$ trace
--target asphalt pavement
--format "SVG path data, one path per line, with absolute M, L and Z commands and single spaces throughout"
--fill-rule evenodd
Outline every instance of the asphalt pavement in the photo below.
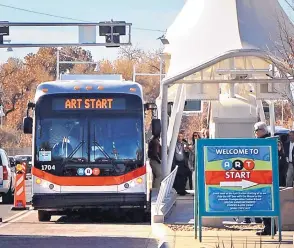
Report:
M 10 211 L 12 205 L 2 205 L 0 202 L 0 217 L 4 218 L 0 226 L 0 247 L 11 248 L 39 248 L 41 243 L 42 248 L 56 247 L 65 248 L 69 247 L 74 248 L 88 248 L 92 247 L 115 248 L 153 248 L 158 247 L 158 242 L 152 234 L 150 223 L 134 223 L 123 216 L 120 218 L 113 217 L 108 219 L 102 215 L 97 218 L 97 216 L 73 216 L 69 217 L 65 216 L 52 216 L 51 222 L 39 222 L 37 216 L 37 211 L 32 210 L 18 211 Z M 31 181 L 27 179 L 26 191 L 28 204 L 31 200 Z
M 2 204 L 2 199 L 0 196 L 0 218 L 2 218 L 2 220 L 8 219 L 9 218 L 21 211 L 11 211 L 11 209 L 13 206 L 13 204 L 10 205 L 6 204 Z M 30 180 L 26 180 L 26 191 L 27 205 L 30 206 L 30 204 L 32 196 L 31 192 L 32 186 L 31 180 L 29 179 Z

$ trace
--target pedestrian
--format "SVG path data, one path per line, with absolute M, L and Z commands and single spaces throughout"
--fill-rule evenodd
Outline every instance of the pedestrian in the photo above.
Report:
M 266 138 L 270 137 L 266 123 L 262 122 L 258 122 L 254 125 L 254 129 L 256 138 Z M 263 218 L 264 229 L 261 231 L 259 231 L 255 234 L 260 235 L 271 235 L 271 218 Z M 274 234 L 276 234 L 276 226 L 274 222 Z
M 280 139 L 278 142 L 278 147 L 279 165 L 279 186 L 284 187 L 286 186 L 286 176 L 288 168 L 288 165 L 285 152 L 284 149 L 283 144 Z
M 153 178 L 152 184 L 152 188 L 160 188 L 160 186 L 162 179 L 161 157 L 161 153 L 160 136 L 158 135 L 153 135 L 148 145 L 148 156 L 150 160 L 150 166 L 152 170 Z
M 195 140 L 196 140 L 200 139 L 200 135 L 199 132 L 193 132 L 192 139 L 192 143 L 189 147 L 189 155 L 188 164 L 189 172 L 188 177 L 189 187 L 191 191 L 193 188 L 193 173 L 195 170 L 195 160 L 196 156 L 195 151 Z
M 205 128 L 204 127 L 201 131 L 201 136 L 202 134 L 201 138 L 204 139 L 209 139 L 209 130 Z
M 289 141 L 285 143 L 284 149 L 286 157 L 288 162 L 288 166 L 286 176 L 286 187 L 293 187 L 294 173 L 293 163 L 294 161 L 294 148 L 293 150 L 294 144 L 294 132 L 292 129 L 289 133 Z
M 188 162 L 189 154 L 188 149 L 188 145 L 187 143 L 183 141 L 183 132 L 181 131 L 178 135 L 177 143 L 176 144 L 174 156 L 173 160 L 172 171 L 177 165 L 178 167 L 177 173 L 176 175 L 174 184 L 174 188 L 179 195 L 185 195 L 187 194 L 186 189 L 187 177 L 189 173 Z

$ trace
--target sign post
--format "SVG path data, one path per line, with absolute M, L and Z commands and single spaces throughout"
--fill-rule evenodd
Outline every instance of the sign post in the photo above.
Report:
M 279 241 L 281 241 L 281 227 L 279 189 L 278 174 L 278 153 L 277 140 L 273 139 L 204 139 L 197 142 L 197 149 L 198 193 L 195 197 L 195 200 L 198 196 L 198 213 L 199 235 L 199 241 L 202 242 L 202 217 L 233 217 L 237 216 L 256 217 L 266 217 L 271 218 L 278 217 Z M 272 225 L 271 231 L 273 236 L 274 226 Z

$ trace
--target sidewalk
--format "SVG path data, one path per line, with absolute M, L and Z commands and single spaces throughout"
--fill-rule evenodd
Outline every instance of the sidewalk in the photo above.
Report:
M 169 243 L 169 248 L 216 248 L 219 242 L 221 248 L 232 248 L 230 247 L 239 248 L 260 248 L 258 247 L 267 248 L 279 248 L 277 247 L 286 248 L 293 248 L 293 238 L 294 232 L 282 232 L 282 241 L 280 246 L 277 234 L 273 240 L 270 236 L 264 236 L 262 237 L 256 236 L 254 231 L 203 231 L 202 243 L 199 243 L 199 241 L 194 239 L 194 231 L 174 231 L 169 228 L 165 225 L 161 223 L 162 234 L 164 236 L 163 240 Z M 233 242 L 233 246 L 231 246 L 231 239 Z M 260 241 L 262 242 L 262 246 L 260 246 Z M 247 240 L 247 246 L 245 245 Z

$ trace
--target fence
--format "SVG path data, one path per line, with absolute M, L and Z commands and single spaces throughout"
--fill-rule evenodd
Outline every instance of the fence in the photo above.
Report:
M 7 152 L 8 156 L 23 155 L 31 155 L 32 153 L 32 147 L 27 147 L 23 148 L 2 148 Z
M 164 202 L 164 200 L 168 198 L 172 190 L 176 175 L 178 168 L 178 166 L 176 166 L 174 170 L 165 178 L 163 180 L 161 183 L 160 188 L 157 199 L 156 204 L 155 211 L 156 215 L 159 215 L 160 213 L 160 208 Z

